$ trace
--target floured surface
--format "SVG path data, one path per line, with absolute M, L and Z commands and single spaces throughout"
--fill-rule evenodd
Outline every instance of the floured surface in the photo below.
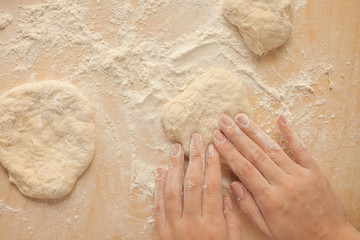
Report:
M 186 87 L 191 80 L 210 68 L 223 68 L 233 72 L 247 84 L 251 104 L 255 109 L 255 119 L 265 131 L 279 139 L 273 124 L 276 114 L 283 113 L 291 120 L 341 197 L 353 223 L 360 227 L 360 190 L 358 185 L 360 132 L 359 59 L 359 39 L 354 37 L 359 35 L 359 1 L 353 0 L 346 3 L 330 3 L 318 0 L 298 3 L 292 20 L 294 27 L 290 40 L 273 54 L 258 58 L 249 52 L 236 28 L 223 18 L 220 2 L 180 3 L 176 1 L 114 1 L 72 1 L 59 0 L 55 1 L 28 1 L 0 1 L 0 8 L 13 15 L 13 22 L 0 32 L 0 94 L 14 86 L 27 82 L 35 82 L 51 79 L 66 81 L 72 80 L 91 101 L 95 111 L 97 146 L 95 159 L 70 194 L 63 199 L 52 201 L 30 201 L 19 193 L 15 186 L 9 184 L 5 170 L 0 167 L 0 182 L 5 183 L 0 186 L 0 230 L 9 239 L 114 239 L 151 239 L 152 229 L 152 204 L 153 172 L 158 165 L 166 164 L 170 144 L 160 122 L 160 112 L 165 103 Z M 245 222 L 245 239 L 257 239 L 249 226 Z M 19 209 L 15 213 L 5 209 Z

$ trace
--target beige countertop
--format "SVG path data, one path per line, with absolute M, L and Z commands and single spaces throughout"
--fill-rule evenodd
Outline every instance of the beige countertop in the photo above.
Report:
M 334 1 L 312 0 L 297 11 L 293 19 L 294 30 L 289 41 L 274 53 L 253 60 L 257 72 L 263 75 L 263 81 L 276 88 L 286 87 L 287 80 L 295 73 L 304 78 L 315 79 L 306 95 L 291 102 L 275 100 L 272 109 L 281 108 L 281 104 L 291 104 L 290 119 L 344 203 L 350 221 L 360 230 L 360 45 L 360 0 Z M 127 129 L 126 105 L 122 98 L 103 94 L 96 99 L 89 97 L 90 101 L 102 103 L 103 109 L 96 109 L 98 117 L 109 118 L 109 122 L 96 120 L 97 134 L 97 146 L 95 158 L 90 166 L 79 180 L 71 193 L 63 199 L 49 201 L 26 198 L 9 182 L 6 170 L 0 166 L 0 239 L 148 239 L 151 234 L 151 211 L 152 197 L 130 186 L 134 179 L 130 170 L 133 166 L 130 160 L 132 153 L 124 147 L 117 158 L 117 148 L 107 145 L 111 135 L 105 132 L 115 130 L 117 140 L 125 147 L 130 136 L 140 132 L 151 142 L 152 136 L 146 126 L 133 129 Z M 39 81 L 43 79 L 61 79 L 62 75 L 48 67 L 55 63 L 65 64 L 76 61 L 76 56 L 83 53 L 79 48 L 51 57 L 40 55 L 28 69 L 12 72 L 17 63 L 12 62 L 6 57 L 0 59 L 0 94 L 14 86 L 30 81 Z M 22 0 L 1 0 L 0 8 L 12 14 L 14 19 L 8 27 L 0 31 L 0 44 L 16 37 L 17 20 L 22 6 L 46 1 Z M 275 113 L 258 107 L 255 112 L 255 120 L 265 129 L 272 129 Z M 95 29 L 102 29 L 101 20 L 107 13 L 105 8 L 97 8 L 96 1 L 89 1 L 89 6 L 100 21 L 91 22 Z M 137 151 L 137 156 L 152 159 L 158 153 L 150 152 L 145 142 L 140 142 Z M 247 222 L 244 222 L 245 239 L 258 239 Z M 249 87 L 249 95 L 253 106 L 262 97 Z M 112 85 L 100 73 L 97 80 L 106 88 L 111 89 Z M 165 15 L 177 10 L 173 8 L 168 12 L 160 9 L 156 14 Z M 161 18 L 153 18 L 153 24 L 161 23 Z M 271 95 L 277 93 L 268 88 L 264 90 Z M 84 91 L 87 96 L 91 90 L 88 85 Z M 194 23 L 190 21 L 184 25 L 191 28 Z M 131 1 L 132 6 L 138 7 L 139 2 Z M 161 135 L 161 143 L 166 141 L 165 135 Z M 106 4 L 106 1 L 99 1 L 98 5 Z M 196 18 L 198 13 L 194 11 L 192 17 Z M 162 159 L 157 163 L 165 163 L 166 159 Z M 111 39 L 111 32 L 105 39 Z M 175 35 L 179 29 L 173 29 Z M 299 86 L 299 91 L 305 91 Z M 35 78 L 31 73 L 36 72 Z

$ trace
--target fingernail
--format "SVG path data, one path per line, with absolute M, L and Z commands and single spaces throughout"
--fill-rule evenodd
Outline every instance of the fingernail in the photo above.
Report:
M 231 197 L 228 195 L 227 195 L 225 200 L 228 207 L 232 210 L 233 210 L 233 205 Z
M 180 154 L 180 145 L 178 144 L 173 144 L 171 148 L 171 156 L 174 157 L 178 157 Z
M 164 174 L 163 168 L 157 168 L 157 172 L 156 170 L 157 174 L 157 178 L 159 179 L 163 179 L 162 178 Z
M 193 146 L 197 146 L 201 145 L 201 135 L 197 133 L 194 133 L 192 136 L 192 140 L 191 138 L 192 144 Z
M 279 116 L 280 122 L 284 125 L 288 125 L 288 122 L 286 118 L 282 115 Z
M 243 127 L 247 127 L 249 125 L 249 121 L 248 117 L 244 114 L 240 113 L 242 114 L 237 114 L 235 118 L 238 123 Z
M 243 197 L 243 191 L 242 187 L 240 183 L 233 183 L 235 184 L 231 184 L 231 187 L 238 201 L 239 200 Z
M 225 137 L 220 131 L 216 130 L 214 134 L 214 139 L 219 143 L 223 143 L 225 141 Z
M 213 156 L 214 154 L 214 148 L 213 144 L 210 144 L 208 148 L 208 156 Z
M 220 119 L 221 123 L 224 127 L 229 128 L 235 125 L 234 124 L 234 123 L 232 119 L 228 116 L 224 114 L 220 117 Z

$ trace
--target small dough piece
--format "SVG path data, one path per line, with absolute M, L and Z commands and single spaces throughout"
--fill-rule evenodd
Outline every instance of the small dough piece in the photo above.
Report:
M 221 114 L 225 113 L 234 118 L 237 113 L 241 112 L 251 116 L 252 112 L 244 86 L 241 80 L 222 69 L 212 69 L 198 77 L 181 93 L 165 105 L 162 116 L 162 122 L 165 128 L 167 134 L 170 139 L 183 145 L 185 154 L 188 156 L 189 150 L 189 145 L 192 133 L 196 132 L 203 135 L 205 144 L 208 145 L 211 141 L 213 132 L 218 128 L 218 120 Z
M 0 163 L 7 169 L 10 181 L 16 185 L 22 194 L 29 197 L 54 199 L 64 196 L 71 191 L 77 179 L 87 168 L 93 157 L 95 149 L 95 132 L 90 103 L 82 93 L 73 85 L 57 81 L 46 81 L 38 83 L 29 83 L 11 89 L 0 97 Z
M 280 46 L 288 39 L 292 29 L 292 26 L 290 21 L 291 7 L 291 0 L 225 0 L 224 9 L 224 15 L 230 22 L 238 27 L 240 32 L 249 48 L 257 55 L 261 55 L 271 50 Z

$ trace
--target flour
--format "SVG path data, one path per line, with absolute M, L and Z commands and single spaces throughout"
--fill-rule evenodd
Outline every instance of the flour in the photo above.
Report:
M 54 79 L 68 82 L 72 80 L 91 101 L 94 107 L 98 141 L 105 154 L 94 160 L 94 168 L 101 161 L 101 170 L 98 175 L 107 179 L 106 185 L 110 192 L 119 196 L 127 194 L 128 182 L 131 178 L 130 191 L 140 191 L 146 199 L 153 195 L 155 169 L 159 166 L 167 163 L 170 144 L 160 122 L 160 114 L 164 105 L 187 86 L 191 81 L 210 68 L 223 68 L 233 73 L 245 83 L 250 91 L 256 95 L 256 102 L 253 106 L 257 113 L 255 119 L 267 132 L 272 134 L 277 132 L 273 126 L 267 123 L 272 122 L 277 114 L 285 114 L 291 122 L 303 126 L 299 131 L 300 138 L 307 139 L 314 133 L 306 127 L 306 122 L 317 116 L 317 110 L 321 105 L 306 105 L 300 113 L 294 115 L 292 110 L 304 100 L 313 97 L 327 64 L 309 61 L 303 49 L 299 48 L 305 59 L 299 70 L 288 76 L 283 76 L 274 68 L 269 70 L 278 75 L 277 84 L 268 83 L 255 66 L 260 60 L 253 55 L 242 40 L 238 32 L 223 16 L 220 1 L 203 1 L 196 3 L 187 0 L 185 4 L 175 0 L 162 0 L 156 1 L 138 0 L 136 4 L 132 2 L 111 0 L 105 1 L 84 1 L 48 0 L 41 3 L 21 7 L 14 37 L 5 42 L 0 42 L 0 61 L 0 68 L 8 71 L 0 72 L 1 84 L 8 89 L 21 81 L 34 82 L 50 79 Z M 140 238 L 147 239 L 151 234 L 149 223 L 153 222 L 151 216 L 144 222 L 143 217 L 123 215 L 122 202 L 107 208 L 107 213 L 114 222 L 125 219 L 145 225 Z M 67 214 L 73 214 L 81 206 L 89 203 L 85 193 L 78 188 L 74 192 L 74 199 Z M 124 191 L 120 193 L 113 191 L 115 183 L 111 182 L 111 174 L 105 169 L 109 169 L 121 176 Z M 63 222 L 67 218 L 55 211 L 48 215 Z M 139 215 L 148 216 L 142 212 L 151 210 L 152 204 L 144 200 L 144 208 Z M 307 4 L 305 0 L 299 0 L 296 10 Z M 137 239 L 139 233 L 134 234 L 122 239 Z M 321 96 L 317 96 L 313 101 L 322 101 Z M 72 221 L 71 226 L 75 226 L 78 222 Z M 86 185 L 91 191 L 95 187 Z M 292 61 L 291 54 L 286 61 Z M 173 13 L 170 17 L 167 12 Z
M 293 5 L 293 11 L 294 13 L 298 11 L 300 9 L 305 7 L 307 3 L 307 0 L 297 0 L 299 1 L 295 1 L 295 3 Z
M 0 9 L 0 30 L 1 30 L 7 27 L 13 20 L 13 19 L 12 15 L 11 15 L 7 13 L 6 13 Z
M 6 213 L 9 214 L 15 214 L 22 213 L 23 211 L 22 209 L 18 208 L 14 208 L 9 206 L 4 203 L 4 200 L 0 200 L 0 212 Z

